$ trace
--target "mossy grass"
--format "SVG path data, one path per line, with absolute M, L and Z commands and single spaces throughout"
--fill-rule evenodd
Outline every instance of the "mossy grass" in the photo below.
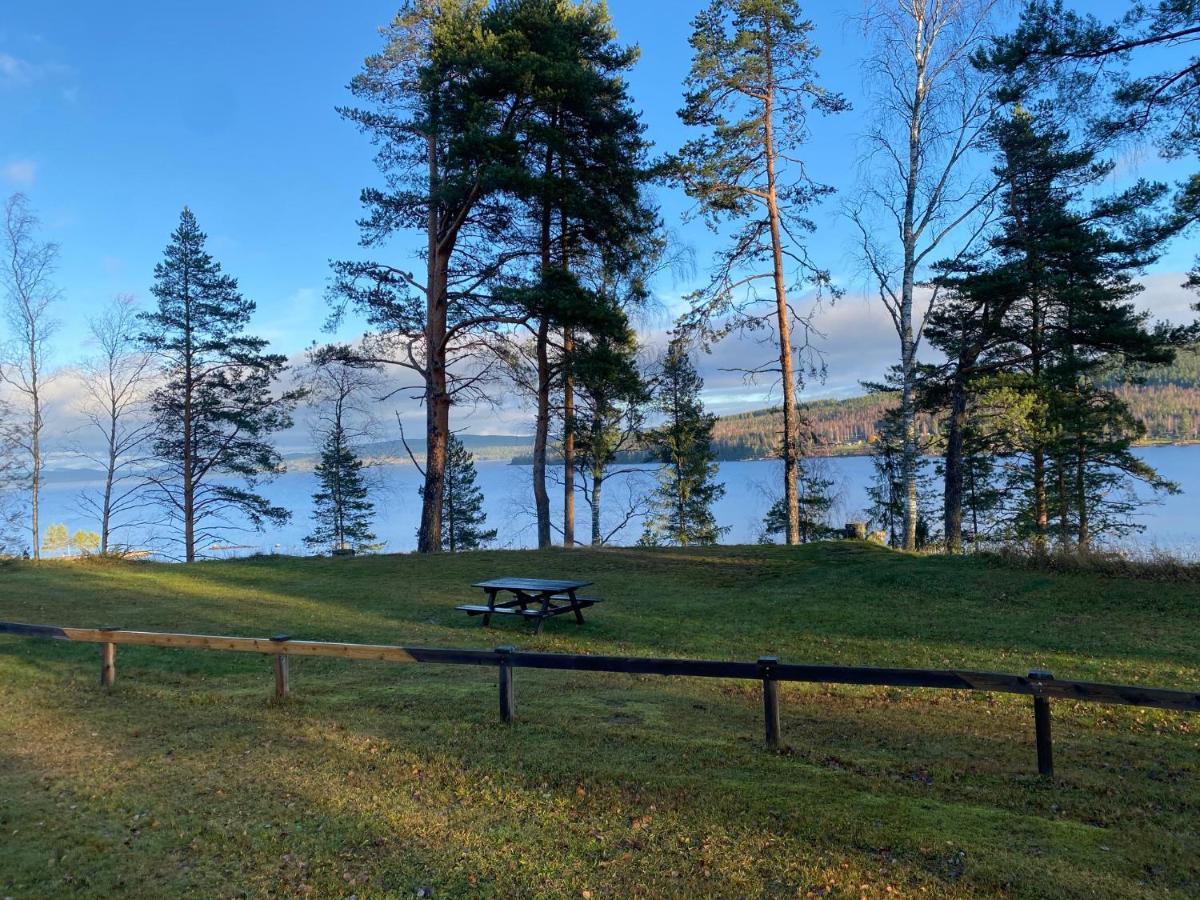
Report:
M 1188 896 L 1200 887 L 1200 719 L 1184 714 L 1055 702 L 1056 778 L 1036 776 L 1029 698 L 843 686 L 783 685 L 783 752 L 763 750 L 761 698 L 754 683 L 517 670 L 515 726 L 499 723 L 495 670 L 293 659 L 291 698 L 271 702 L 271 660 L 253 655 L 120 647 L 115 689 L 101 691 L 97 647 L 0 636 L 0 896 L 401 896 L 911 896 Z M 860 543 L 793 548 L 627 549 L 311 559 L 271 557 L 180 566 L 133 562 L 13 564 L 0 571 L 0 618 L 40 623 L 462 647 L 495 647 L 733 659 L 986 669 L 1194 689 L 1200 685 L 1200 608 L 1192 585 L 1026 569 L 968 559 L 908 556 Z M 507 619 L 487 630 L 452 607 L 475 596 L 470 582 L 503 574 L 587 578 L 607 600 L 581 628 L 562 616 L 538 635 Z

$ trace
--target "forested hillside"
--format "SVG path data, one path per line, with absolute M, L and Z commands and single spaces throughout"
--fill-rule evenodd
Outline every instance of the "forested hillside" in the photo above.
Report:
M 1200 441 L 1200 351 L 1193 350 L 1181 355 L 1174 365 L 1151 368 L 1140 375 L 1137 383 L 1111 382 L 1117 394 L 1147 427 L 1147 440 L 1155 442 Z M 894 393 L 879 393 L 843 399 L 816 400 L 801 404 L 805 433 L 811 439 L 806 452 L 815 455 L 842 455 L 866 452 L 877 437 L 877 426 L 884 413 L 897 402 Z M 781 411 L 777 407 L 718 417 L 713 434 L 714 449 L 719 460 L 760 459 L 774 454 L 782 427 Z M 463 436 L 479 459 L 511 459 L 515 463 L 529 464 L 532 436 Z M 408 460 L 399 441 L 372 445 L 368 455 Z M 920 414 L 917 425 L 922 439 L 930 437 L 937 429 L 933 415 Z M 622 458 L 644 460 L 645 454 L 627 453 Z M 423 441 L 412 442 L 414 451 L 419 454 L 424 450 Z
M 1179 355 L 1174 365 L 1149 368 L 1139 375 L 1136 383 L 1111 379 L 1108 384 L 1146 426 L 1148 440 L 1158 442 L 1182 442 L 1200 440 L 1200 350 L 1194 349 Z M 813 445 L 811 452 L 817 454 L 844 454 L 864 451 L 877 437 L 876 428 L 885 411 L 895 405 L 897 397 L 890 393 L 881 393 L 838 400 L 821 400 L 800 404 Z M 782 422 L 779 409 L 764 409 L 719 418 L 713 433 L 720 459 L 743 459 L 769 456 L 777 444 Z M 927 413 L 918 417 L 918 431 L 922 438 L 930 436 L 936 428 L 935 419 Z

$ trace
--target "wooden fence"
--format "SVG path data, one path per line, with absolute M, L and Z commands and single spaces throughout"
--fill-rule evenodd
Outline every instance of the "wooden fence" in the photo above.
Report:
M 1038 771 L 1045 776 L 1053 775 L 1051 699 L 1125 705 L 1179 711 L 1200 711 L 1200 693 L 1165 689 L 1056 679 L 1048 672 L 1031 671 L 1027 676 L 972 671 L 825 665 L 786 664 L 771 656 L 751 662 L 530 652 L 505 646 L 489 650 L 433 648 L 295 640 L 284 634 L 261 638 L 133 631 L 117 628 L 79 628 L 0 622 L 0 633 L 100 644 L 101 652 L 100 685 L 111 688 L 116 677 L 116 648 L 118 644 L 260 653 L 274 657 L 275 695 L 282 698 L 290 692 L 288 659 L 296 655 L 390 662 L 490 666 L 498 667 L 500 718 L 510 724 L 515 718 L 514 668 L 521 668 L 753 680 L 762 682 L 766 747 L 776 751 L 781 745 L 779 683 L 784 681 L 817 683 L 981 691 L 1032 696 Z

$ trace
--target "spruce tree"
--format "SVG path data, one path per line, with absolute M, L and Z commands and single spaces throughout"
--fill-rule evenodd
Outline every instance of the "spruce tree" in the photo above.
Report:
M 156 265 L 152 290 L 158 309 L 140 315 L 143 345 L 158 358 L 164 383 L 151 397 L 156 426 L 152 447 L 160 468 L 153 476 L 155 498 L 181 526 L 184 560 L 194 561 L 199 550 L 225 532 L 244 529 L 243 520 L 259 530 L 286 522 L 291 515 L 256 492 L 257 485 L 282 471 L 281 458 L 269 441 L 272 433 L 291 426 L 291 411 L 303 392 L 291 390 L 272 396 L 272 385 L 285 368 L 285 357 L 266 353 L 267 341 L 244 333 L 256 305 L 240 293 L 237 284 L 205 250 L 206 238 L 191 211 L 185 207 L 161 262 Z
M 828 521 L 834 502 L 833 488 L 834 480 L 826 476 L 817 460 L 801 459 L 797 475 L 797 500 L 799 512 L 799 544 L 827 539 L 836 532 Z M 775 535 L 786 534 L 787 522 L 787 512 L 784 497 L 779 497 L 771 506 L 764 517 L 762 528 L 764 538 L 768 539 Z
M 869 505 L 865 512 L 871 523 L 886 533 L 889 544 L 894 547 L 906 547 L 906 521 L 908 506 L 907 474 L 904 462 L 904 421 L 899 407 L 888 410 L 877 426 L 878 439 L 872 453 L 873 478 L 867 487 Z M 915 532 L 915 549 L 921 549 L 929 543 L 931 532 L 926 488 L 929 476 L 927 459 L 923 454 L 918 456 L 918 466 L 916 472 L 919 499 Z
M 320 461 L 315 470 L 320 488 L 313 494 L 314 508 L 314 530 L 303 539 L 307 545 L 314 548 L 326 548 L 333 552 L 349 550 L 358 552 L 373 546 L 376 538 L 371 529 L 373 507 L 363 473 L 363 462 L 351 447 L 343 423 L 339 420 L 334 423 L 326 435 Z
M 591 515 L 591 546 L 603 545 L 633 518 L 639 504 L 629 504 L 615 526 L 604 530 L 604 488 L 611 477 L 634 474 L 638 470 L 629 468 L 612 469 L 613 464 L 633 451 L 641 441 L 648 390 L 636 363 L 636 339 L 632 329 L 627 328 L 622 336 L 603 335 L 587 341 L 576 349 L 572 363 L 577 390 L 578 403 L 572 422 L 575 433 L 575 442 Z
M 1042 550 L 1056 534 L 1061 545 L 1090 543 L 1101 493 L 1086 487 L 1114 469 L 1161 489 L 1172 489 L 1145 467 L 1129 465 L 1128 448 L 1139 432 L 1123 403 L 1095 383 L 1100 375 L 1146 363 L 1170 362 L 1174 346 L 1191 335 L 1186 329 L 1150 328 L 1147 316 L 1136 311 L 1130 302 L 1141 289 L 1132 274 L 1156 259 L 1163 242 L 1179 227 L 1174 217 L 1155 214 L 1166 193 L 1165 186 L 1141 182 L 1114 196 L 1088 202 L 1085 192 L 1110 174 L 1113 165 L 1099 160 L 1093 148 L 1071 146 L 1068 134 L 1054 123 L 1051 109 L 1028 110 L 1019 106 L 994 129 L 1003 214 L 983 261 L 943 276 L 943 283 L 960 299 L 932 317 L 930 338 L 951 360 L 955 395 L 951 419 L 961 419 L 968 395 L 989 399 L 990 409 L 977 409 L 977 420 L 995 420 L 993 447 L 1009 456 L 1011 496 L 1021 498 L 1013 512 L 1015 529 Z M 946 506 L 948 527 L 962 501 L 961 441 L 948 441 Z
M 445 548 L 451 552 L 480 549 L 495 540 L 499 532 L 495 529 L 485 529 L 486 515 L 483 511 L 483 494 L 477 483 L 477 474 L 473 457 L 459 437 L 451 435 L 448 443 L 445 482 L 443 493 L 442 518 Z M 424 487 L 418 491 L 423 495 Z
M 705 412 L 700 393 L 704 383 L 693 366 L 683 336 L 677 335 L 669 342 L 654 393 L 655 405 L 666 421 L 649 438 L 662 467 L 657 488 L 651 498 L 653 511 L 646 521 L 642 544 L 712 545 L 716 543 L 726 528 L 718 527 L 711 506 L 726 493 L 724 485 L 715 481 L 718 470 L 712 443 L 715 416 Z

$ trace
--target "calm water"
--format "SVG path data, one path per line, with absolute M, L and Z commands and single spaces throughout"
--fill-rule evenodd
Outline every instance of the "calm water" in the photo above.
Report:
M 1191 555 L 1200 550 L 1200 445 L 1145 448 L 1138 453 L 1162 474 L 1183 486 L 1183 493 L 1146 508 L 1142 520 L 1147 528 L 1137 543 Z M 727 492 L 716 508 L 718 523 L 728 528 L 724 543 L 749 543 L 758 539 L 760 524 L 780 480 L 779 463 L 766 461 L 722 462 L 719 473 Z M 484 492 L 488 526 L 499 530 L 498 546 L 516 548 L 533 546 L 536 538 L 531 509 L 530 467 L 496 462 L 478 462 L 479 484 Z M 413 550 L 419 518 L 418 473 L 410 464 L 375 468 L 376 533 L 390 551 Z M 310 528 L 311 500 L 315 482 L 312 472 L 290 472 L 266 487 L 264 493 L 274 502 L 294 511 L 290 524 L 267 533 L 231 534 L 229 543 L 240 545 L 234 552 L 273 551 L 291 553 L 307 552 L 301 540 Z M 820 460 L 838 495 L 834 522 L 862 519 L 871 472 L 871 460 L 862 456 Z M 71 530 L 97 527 L 78 507 L 79 492 L 98 487 L 87 481 L 63 481 L 61 477 L 52 479 L 43 496 L 43 523 L 64 522 Z M 605 531 L 619 526 L 628 499 L 653 487 L 653 473 L 649 467 L 627 478 L 618 478 L 605 484 Z M 582 495 L 577 496 L 577 539 L 587 540 L 590 535 L 590 512 Z M 613 543 L 635 543 L 641 533 L 641 519 L 635 517 L 616 534 Z M 561 487 L 550 487 L 558 521 L 561 517 Z M 142 537 L 131 533 L 120 540 L 140 543 Z

